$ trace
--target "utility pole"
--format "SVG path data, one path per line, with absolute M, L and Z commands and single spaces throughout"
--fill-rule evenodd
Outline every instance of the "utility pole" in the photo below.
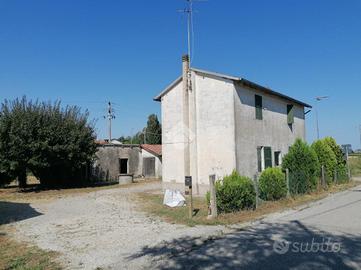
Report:
M 360 150 L 361 148 L 361 124 L 359 125 L 360 139 Z
M 320 97 L 315 97 L 316 101 L 315 107 L 316 117 L 316 125 L 317 133 L 317 137 L 318 141 L 320 139 L 319 126 L 318 113 L 317 102 L 318 102 L 324 99 L 328 98 L 328 96 L 318 96 Z
M 107 112 L 108 110 L 107 116 L 105 116 L 103 117 L 108 119 L 108 129 L 109 143 L 111 143 L 112 135 L 112 120 L 115 119 L 114 111 L 113 111 L 110 100 L 108 103 L 108 108 Z

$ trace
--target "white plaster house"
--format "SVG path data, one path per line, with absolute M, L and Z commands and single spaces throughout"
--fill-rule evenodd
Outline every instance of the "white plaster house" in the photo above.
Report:
M 198 193 L 203 193 L 208 189 L 209 175 L 214 173 L 218 179 L 231 172 L 235 169 L 242 175 L 252 177 L 267 167 L 280 165 L 284 156 L 297 137 L 305 140 L 305 107 L 312 108 L 307 104 L 242 78 L 220 74 L 189 67 L 188 56 L 183 56 L 183 74 L 153 99 L 161 102 L 162 130 L 162 157 L 163 167 L 162 171 L 163 189 L 168 187 L 184 189 L 184 177 L 188 175 L 192 176 L 194 190 Z

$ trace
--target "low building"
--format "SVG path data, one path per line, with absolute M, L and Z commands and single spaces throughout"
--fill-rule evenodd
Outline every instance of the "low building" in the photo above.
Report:
M 123 177 L 130 176 L 133 178 L 161 178 L 162 174 L 162 160 L 161 145 L 153 145 L 145 144 L 141 145 L 129 144 L 114 144 L 103 141 L 97 141 L 98 149 L 96 155 L 96 159 L 93 165 L 92 176 L 94 179 L 102 181 L 117 181 Z
M 153 99 L 161 102 L 162 137 L 163 187 L 184 189 L 184 182 L 185 176 L 192 176 L 194 190 L 199 193 L 203 193 L 208 189 L 209 175 L 215 174 L 218 179 L 236 170 L 242 175 L 252 177 L 266 168 L 280 165 L 283 157 L 297 138 L 305 139 L 305 108 L 310 108 L 310 105 L 243 78 L 221 74 L 189 67 L 188 56 L 183 58 L 183 74 L 179 77 L 158 95 Z

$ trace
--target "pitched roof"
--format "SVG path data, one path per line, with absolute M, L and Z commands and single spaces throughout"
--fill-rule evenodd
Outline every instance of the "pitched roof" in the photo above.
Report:
M 162 145 L 158 144 L 153 145 L 151 144 L 141 144 L 141 148 L 153 154 L 158 156 L 162 156 Z
M 288 96 L 268 88 L 255 83 L 246 79 L 239 77 L 231 76 L 214 72 L 208 71 L 203 70 L 195 68 L 191 68 L 191 70 L 197 73 L 214 76 L 216 77 L 228 79 L 234 81 L 239 82 L 248 87 L 257 89 L 267 94 L 277 96 L 284 99 L 288 100 L 303 106 L 305 107 L 312 108 L 312 106 L 308 104 Z M 182 76 L 180 76 L 168 86 L 158 95 L 153 99 L 156 101 L 161 101 L 161 97 L 165 95 L 167 93 L 177 84 L 182 81 Z

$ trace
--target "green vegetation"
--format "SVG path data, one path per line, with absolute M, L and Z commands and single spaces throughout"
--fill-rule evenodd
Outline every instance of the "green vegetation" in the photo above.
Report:
M 253 181 L 249 178 L 239 175 L 237 171 L 234 170 L 231 175 L 224 177 L 222 181 L 216 181 L 216 187 L 217 207 L 219 212 L 224 212 L 226 213 L 233 212 L 245 209 L 253 209 L 255 206 L 255 193 Z
M 272 168 L 268 168 L 262 172 L 259 181 L 260 198 L 264 200 L 268 200 L 272 201 L 282 199 L 280 198 L 286 197 L 287 193 L 287 185 L 285 175 L 280 168 L 276 167 Z
M 350 156 L 349 159 L 349 163 L 352 177 L 353 176 L 361 176 L 361 157 L 360 155 L 356 156 Z
M 27 244 L 18 242 L 9 238 L 6 233 L 1 232 L 0 235 L 1 250 L 0 255 L 0 269 L 23 270 L 52 270 L 61 269 L 60 265 L 54 262 L 55 256 L 56 258 L 56 253 L 42 250 L 34 246 L 31 246 Z
M 45 186 L 54 186 L 78 184 L 84 177 L 86 165 L 92 161 L 96 151 L 94 128 L 92 124 L 88 122 L 88 113 L 81 113 L 80 108 L 73 106 L 69 106 L 62 108 L 60 102 L 50 103 L 27 100 L 25 96 L 24 98 L 11 101 L 5 100 L 0 107 L 0 184 L 7 184 L 9 179 L 18 179 L 20 187 L 26 187 L 27 172 L 30 172 L 39 179 L 41 184 Z
M 283 159 L 282 166 L 283 170 L 289 169 L 290 175 L 289 174 L 290 189 L 290 193 L 294 195 L 297 194 L 303 194 L 312 191 L 316 189 L 318 183 L 320 167 L 317 156 L 314 150 L 305 142 L 300 139 L 297 139 L 294 144 L 290 147 L 289 152 L 285 155 Z
M 315 152 L 317 156 L 320 166 L 324 166 L 325 170 L 326 181 L 329 186 L 332 183 L 335 171 L 337 167 L 337 162 L 336 157 L 330 146 L 323 140 L 316 140 L 311 146 L 312 148 Z
M 152 114 L 148 116 L 147 126 L 141 131 L 137 132 L 134 136 L 120 137 L 118 140 L 125 144 L 145 144 L 143 143 L 152 144 L 161 144 L 161 134 L 162 132 L 161 125 L 156 114 Z

